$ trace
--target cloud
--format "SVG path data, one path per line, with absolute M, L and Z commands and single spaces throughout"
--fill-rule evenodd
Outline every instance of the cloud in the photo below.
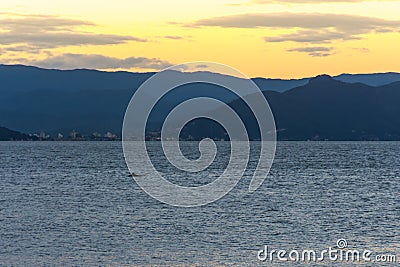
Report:
M 51 32 L 46 32 L 26 33 L 24 34 L 16 32 L 10 32 L 6 33 L 0 33 L 0 38 L 3 45 L 18 44 L 24 43 L 29 44 L 33 46 L 44 48 L 54 48 L 68 46 L 95 45 L 105 45 L 126 43 L 128 41 L 141 41 L 139 42 L 145 41 L 134 37 L 109 34 L 100 34 L 69 32 L 59 32 L 55 33 Z
M 319 52 L 323 51 L 324 52 L 328 52 L 332 50 L 332 48 L 324 47 L 300 47 L 296 48 L 289 49 L 286 51 L 293 52 L 308 52 L 306 53 L 313 52 Z
M 354 50 L 358 51 L 362 53 L 369 53 L 370 51 L 370 49 L 362 47 L 360 48 L 351 48 Z
M 122 59 L 118 58 L 94 54 L 79 54 L 65 53 L 67 54 L 56 55 L 52 55 L 44 59 L 38 60 L 18 59 L 19 63 L 37 66 L 45 68 L 70 69 L 82 68 L 91 69 L 128 69 L 133 68 L 161 70 L 172 65 L 172 64 L 166 61 L 154 58 L 138 57 L 130 57 Z
M 327 57 L 331 55 L 330 53 L 329 53 L 313 52 L 308 54 L 311 56 L 314 57 Z
M 153 69 L 162 69 L 171 65 L 169 62 L 154 58 L 138 57 L 118 58 L 101 55 L 91 54 L 77 54 L 71 53 L 55 54 L 53 49 L 71 46 L 106 45 L 113 45 L 122 44 L 130 42 L 148 42 L 145 39 L 133 36 L 116 34 L 98 33 L 97 24 L 85 20 L 48 15 L 30 15 L 0 12 L 0 43 L 1 61 L 7 63 L 17 63 L 38 66 L 48 68 L 73 69 L 78 68 L 101 69 L 128 69 L 132 68 Z
M 329 56 L 332 54 L 333 48 L 327 47 L 323 47 L 317 46 L 319 47 L 301 47 L 293 48 L 286 50 L 289 52 L 295 52 L 306 53 L 311 56 L 316 57 L 324 57 Z
M 205 64 L 198 64 L 200 65 L 196 65 L 195 67 L 200 69 L 204 69 L 209 68 L 209 66 Z
M 175 40 L 180 40 L 185 38 L 181 36 L 180 36 L 163 36 L 163 38 Z
M 10 45 L 8 46 L 3 46 L 1 49 L 2 53 L 19 53 L 21 52 L 33 54 L 37 54 L 41 52 L 41 48 L 35 47 L 37 46 L 25 45 Z
M 400 21 L 396 19 L 396 21 L 370 17 L 354 15 L 338 14 L 310 13 L 291 13 L 286 12 L 282 13 L 269 13 L 263 14 L 259 13 L 231 15 L 198 20 L 187 26 L 214 26 L 230 28 L 298 28 L 317 29 L 333 27 L 333 28 L 345 30 L 355 30 L 360 29 L 365 30 L 378 29 L 382 27 L 389 29 L 392 29 L 400 26 Z
M 108 45 L 125 43 L 131 41 L 142 42 L 146 42 L 146 39 L 131 36 L 112 34 L 101 34 L 79 30 L 83 27 L 88 28 L 99 26 L 94 23 L 83 20 L 58 17 L 59 16 L 41 15 L 27 15 L 0 13 L 0 38 L 2 46 L 18 46 L 25 45 L 39 49 L 49 49 L 68 46 L 97 45 Z M 2 47 L 7 51 L 10 47 L 6 48 Z
M 342 32 L 333 30 L 299 30 L 293 33 L 285 34 L 274 36 L 266 37 L 263 39 L 267 42 L 289 42 L 287 41 L 302 43 L 328 43 L 334 40 L 343 40 L 341 41 L 350 40 L 358 40 L 362 38 L 358 35 L 362 33 L 361 31 L 359 34 Z
M 270 42 L 284 42 L 288 41 L 297 42 L 320 43 L 329 42 L 333 40 L 344 40 L 361 39 L 360 35 L 364 34 L 382 32 L 397 32 L 400 25 L 400 20 L 393 20 L 355 15 L 337 14 L 309 13 L 286 13 L 256 13 L 232 15 L 202 19 L 185 25 L 189 27 L 212 27 L 235 28 L 246 28 L 293 29 L 293 33 L 265 37 L 265 41 Z

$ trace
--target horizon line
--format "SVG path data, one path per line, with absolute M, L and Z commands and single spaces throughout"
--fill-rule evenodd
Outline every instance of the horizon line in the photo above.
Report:
M 38 66 L 33 65 L 15 64 L 6 64 L 0 63 L 0 66 L 15 67 L 26 67 L 39 69 L 43 70 L 64 71 L 93 71 L 105 73 L 119 73 L 142 74 L 154 74 L 164 70 L 156 71 L 138 72 L 134 71 L 124 70 L 109 70 L 85 68 L 73 68 L 69 69 L 53 68 L 49 68 Z M 250 79 L 283 80 L 298 80 L 309 79 L 317 77 L 323 75 L 327 75 L 331 77 L 337 77 L 345 75 L 363 75 L 396 74 L 400 74 L 400 72 L 392 71 L 385 72 L 360 73 L 343 72 L 337 75 L 333 75 L 326 73 L 320 73 L 313 76 L 297 78 L 289 78 L 271 77 L 261 76 L 249 77 Z M 243 79 L 243 77 L 239 77 L 227 74 L 215 72 L 207 71 L 206 70 L 202 71 L 190 71 L 174 70 L 170 70 L 183 73 L 197 73 L 206 72 L 214 74 L 229 76 L 237 78 Z M 168 68 L 164 69 L 168 71 Z

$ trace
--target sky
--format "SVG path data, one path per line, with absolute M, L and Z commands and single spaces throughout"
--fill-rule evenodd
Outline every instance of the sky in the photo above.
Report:
M 289 78 L 309 77 L 324 73 L 333 75 L 351 73 L 400 72 L 400 1 L 336 0 L 315 1 L 311 0 L 178 0 L 148 0 L 144 1 L 128 0 L 98 1 L 88 0 L 81 1 L 71 0 L 0 0 L 0 63 L 33 65 L 48 68 L 66 69 L 85 68 L 111 71 L 124 70 L 139 72 L 158 71 L 175 64 L 194 61 L 211 61 L 229 65 L 250 77 Z

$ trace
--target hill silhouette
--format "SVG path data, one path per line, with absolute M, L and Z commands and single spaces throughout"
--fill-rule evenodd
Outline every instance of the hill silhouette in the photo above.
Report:
M 350 84 L 338 81 L 327 75 L 323 75 L 311 79 L 308 84 L 293 89 L 283 93 L 268 91 L 263 93 L 269 102 L 275 118 L 278 136 L 278 140 L 400 140 L 400 107 L 399 103 L 400 97 L 400 82 L 378 87 L 374 87 L 359 83 Z M 253 140 L 259 138 L 257 125 L 252 115 L 242 101 L 236 100 L 229 104 L 240 114 Z M 224 132 L 206 121 L 201 121 L 194 123 L 186 131 L 191 133 L 197 139 L 212 135 L 220 138 L 224 138 Z
M 82 69 L 72 70 L 64 70 L 44 69 L 35 67 L 19 65 L 0 65 L 0 123 L 9 127 L 25 132 L 38 132 L 45 131 L 51 134 L 61 133 L 66 134 L 73 129 L 77 129 L 84 134 L 90 134 L 94 132 L 105 132 L 109 131 L 120 133 L 123 116 L 130 99 L 138 87 L 155 73 L 106 72 Z M 149 126 L 154 128 L 153 123 L 158 124 L 163 116 L 158 116 L 158 114 L 166 113 L 173 105 L 197 96 L 210 96 L 227 103 L 237 99 L 235 95 L 224 89 L 214 85 L 197 83 L 184 86 L 170 94 L 160 103 L 158 112 L 154 113 Z M 256 82 L 266 91 L 276 87 L 280 90 L 286 90 L 305 82 L 301 80 L 264 79 L 258 78 Z M 235 80 L 239 83 L 243 82 L 240 78 L 212 73 L 208 75 L 215 75 L 223 79 Z M 196 75 L 196 73 L 177 73 L 175 75 Z
M 385 84 L 400 79 L 400 75 L 395 73 L 355 75 L 342 75 L 335 77 L 324 75 L 309 79 L 285 80 L 257 78 L 253 79 L 262 89 L 273 110 L 278 130 L 278 137 L 282 140 L 400 140 L 400 104 L 400 81 Z M 68 134 L 73 128 L 86 135 L 96 132 L 112 132 L 120 135 L 125 110 L 136 88 L 155 73 L 104 72 L 93 70 L 77 70 L 65 71 L 44 69 L 19 65 L 12 66 L 0 65 L 0 124 L 25 133 L 37 133 L 43 131 L 54 135 L 58 133 Z M 241 114 L 253 137 L 257 139 L 257 127 L 249 111 L 237 97 L 221 87 L 199 83 L 178 88 L 161 100 L 148 125 L 149 129 L 157 131 L 166 113 L 182 101 L 196 96 L 211 96 L 229 104 Z M 185 128 L 184 134 L 191 135 L 197 138 L 207 135 L 218 138 L 224 136 L 215 124 L 208 127 L 199 121 Z M 242 82 L 238 78 L 211 73 L 209 75 L 219 75 L 223 79 L 236 79 L 235 82 Z M 360 79 L 376 86 L 355 82 Z M 197 75 L 190 73 L 177 73 L 175 75 Z M 340 81 L 340 79 L 348 81 L 352 83 Z
M 21 133 L 20 132 L 11 130 L 7 128 L 3 127 L 0 126 L 0 141 L 20 140 L 34 140 L 38 138 L 34 137 L 31 137 L 25 134 Z

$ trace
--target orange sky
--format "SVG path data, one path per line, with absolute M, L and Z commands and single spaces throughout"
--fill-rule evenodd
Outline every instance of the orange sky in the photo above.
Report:
M 400 72 L 400 21 L 399 17 L 400 1 L 370 1 L 354 0 L 348 1 L 276 0 L 240 0 L 166 1 L 158 0 L 134 1 L 130 0 L 96 1 L 47 0 L 11 1 L 0 0 L 0 63 L 34 65 L 49 68 L 89 68 L 107 70 L 155 71 L 171 65 L 192 61 L 213 61 L 229 65 L 252 77 L 257 76 L 287 78 L 312 76 L 322 73 L 334 75 L 342 73 Z

